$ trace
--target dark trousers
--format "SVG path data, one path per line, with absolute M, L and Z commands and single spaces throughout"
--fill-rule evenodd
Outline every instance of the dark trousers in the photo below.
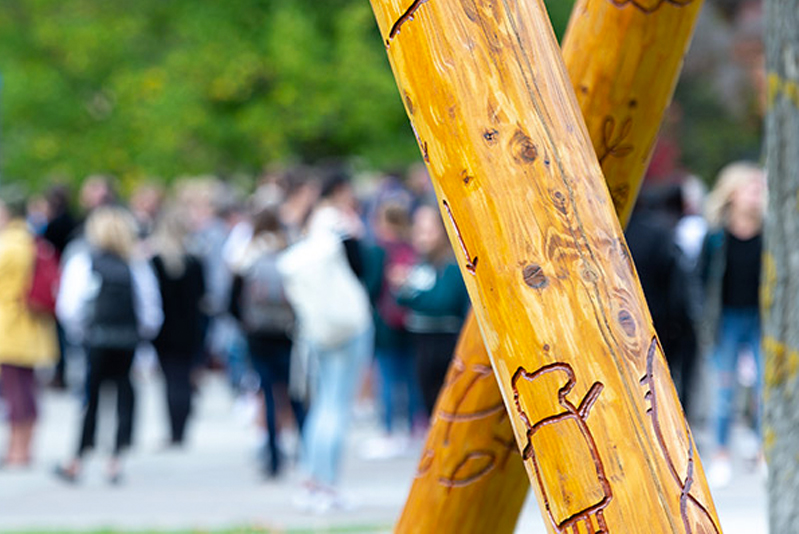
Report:
M 248 340 L 250 355 L 253 367 L 260 378 L 261 386 L 265 402 L 265 411 L 268 434 L 268 441 L 269 459 L 267 467 L 270 474 L 277 474 L 280 467 L 280 458 L 277 440 L 278 435 L 277 420 L 274 392 L 274 385 L 288 385 L 289 378 L 290 358 L 292 346 L 291 341 L 287 339 L 267 339 L 250 336 Z M 294 399 L 289 399 L 298 429 L 302 431 L 306 413 L 302 402 Z
M 115 457 L 131 445 L 134 413 L 134 393 L 130 377 L 130 371 L 134 357 L 134 350 L 103 349 L 91 348 L 88 353 L 87 401 L 84 416 L 80 444 L 78 450 L 78 457 L 83 456 L 87 451 L 95 446 L 97 418 L 101 388 L 104 384 L 110 384 L 115 387 L 117 395 L 117 431 L 114 452 Z
M 165 354 L 159 353 L 159 358 L 165 381 L 167 402 L 170 425 L 171 443 L 177 445 L 183 443 L 187 421 L 191 413 L 193 388 L 191 382 L 191 373 L 193 366 L 193 355 Z
M 9 364 L 0 364 L 0 397 L 6 400 L 9 421 L 13 424 L 35 423 L 38 414 L 37 401 L 37 387 L 34 369 L 29 367 L 21 367 Z
M 54 374 L 54 382 L 58 383 L 59 386 L 65 386 L 66 382 L 66 357 L 67 347 L 66 334 L 60 322 L 56 322 L 58 345 L 58 360 L 55 367 Z
M 439 392 L 444 383 L 446 376 L 458 339 L 458 333 L 418 333 L 414 335 L 416 351 L 416 368 L 425 408 L 428 415 L 432 415 Z

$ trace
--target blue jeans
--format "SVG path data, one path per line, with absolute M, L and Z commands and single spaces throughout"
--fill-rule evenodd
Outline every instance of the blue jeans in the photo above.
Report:
M 305 454 L 304 463 L 309 476 L 317 483 L 333 486 L 337 479 L 342 447 L 349 422 L 355 397 L 361 384 L 363 373 L 371 356 L 374 340 L 374 332 L 371 325 L 366 331 L 354 337 L 343 346 L 330 350 L 313 349 L 318 366 L 310 409 L 305 422 L 303 441 Z
M 384 411 L 384 420 L 385 430 L 390 434 L 394 428 L 394 417 L 397 406 L 396 400 L 402 399 L 403 393 L 406 398 L 406 405 L 409 428 L 413 425 L 414 417 L 423 411 L 420 390 L 415 370 L 413 350 L 409 347 L 405 349 L 401 348 L 379 348 L 375 350 L 380 377 L 381 398 Z
M 722 448 L 728 448 L 730 429 L 734 413 L 734 397 L 736 386 L 736 375 L 739 353 L 742 346 L 747 345 L 751 348 L 755 361 L 757 373 L 755 387 L 757 406 L 755 421 L 755 428 L 759 435 L 762 395 L 763 367 L 760 346 L 760 323 L 759 310 L 755 308 L 724 308 L 722 312 L 717 343 L 714 356 L 714 361 L 717 373 L 718 383 L 716 410 L 716 436 L 718 445 Z

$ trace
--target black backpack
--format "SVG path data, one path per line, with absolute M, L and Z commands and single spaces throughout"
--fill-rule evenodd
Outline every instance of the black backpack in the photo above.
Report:
M 89 304 L 85 342 L 89 348 L 125 350 L 135 350 L 140 340 L 134 302 L 132 274 L 128 265 L 123 259 L 111 254 L 104 253 L 93 256 L 92 261 L 93 274 L 99 286 L 96 295 Z

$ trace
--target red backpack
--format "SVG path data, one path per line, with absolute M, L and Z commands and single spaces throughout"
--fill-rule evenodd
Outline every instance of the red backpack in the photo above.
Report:
M 31 284 L 27 297 L 27 306 L 34 312 L 52 316 L 55 316 L 56 300 L 59 288 L 60 272 L 58 255 L 54 247 L 42 238 L 37 238 L 35 243 L 36 251 Z

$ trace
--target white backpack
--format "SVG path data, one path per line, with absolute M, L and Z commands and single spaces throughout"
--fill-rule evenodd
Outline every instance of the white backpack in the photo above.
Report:
M 334 349 L 344 344 L 368 328 L 372 319 L 367 292 L 349 266 L 344 247 L 339 237 L 334 232 L 316 231 L 284 251 L 278 261 L 278 269 L 282 275 L 286 295 L 296 314 L 301 332 L 313 345 L 322 349 Z

